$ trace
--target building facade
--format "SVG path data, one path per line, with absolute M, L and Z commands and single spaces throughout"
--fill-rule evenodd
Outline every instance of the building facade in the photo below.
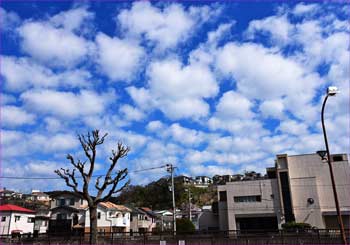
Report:
M 338 225 L 329 169 L 327 162 L 323 161 L 317 154 L 310 154 L 289 156 L 286 154 L 276 155 L 275 167 L 267 169 L 267 175 L 263 178 L 254 179 L 244 180 L 226 183 L 225 185 L 218 186 L 219 212 L 219 225 L 221 230 L 236 230 L 259 229 L 275 229 L 280 228 L 283 223 L 295 221 L 309 224 L 320 229 L 327 229 L 338 228 Z M 345 227 L 349 228 L 350 214 L 350 193 L 348 190 L 350 186 L 350 168 L 348 159 L 346 154 L 332 155 L 332 164 L 336 182 L 337 191 L 340 203 L 342 215 Z
M 118 205 L 111 202 L 100 202 L 97 207 L 97 226 L 98 232 L 129 232 L 130 228 L 130 224 L 131 210 L 123 205 Z M 85 232 L 90 232 L 90 216 L 89 211 L 90 210 L 86 209 L 85 220 Z
M 0 205 L 0 235 L 8 235 L 16 233 L 19 234 L 33 233 L 34 229 L 35 211 L 31 210 L 18 206 L 10 204 Z

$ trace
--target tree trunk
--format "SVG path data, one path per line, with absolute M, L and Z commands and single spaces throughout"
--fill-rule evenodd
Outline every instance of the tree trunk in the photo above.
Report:
M 97 206 L 94 206 L 89 208 L 90 216 L 90 244 L 96 244 L 98 243 L 97 238 L 98 234 L 97 225 Z

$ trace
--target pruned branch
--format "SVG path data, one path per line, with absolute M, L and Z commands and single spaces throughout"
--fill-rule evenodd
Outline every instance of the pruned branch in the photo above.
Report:
M 82 192 L 78 191 L 77 186 L 78 188 L 78 183 L 75 177 L 75 170 L 74 168 L 71 174 L 69 169 L 60 168 L 62 169 L 60 170 L 55 170 L 55 173 L 59 175 L 61 178 L 65 180 L 67 186 L 71 187 L 76 193 L 82 194 Z
M 119 170 L 116 177 L 108 182 L 107 181 L 106 187 L 110 185 L 112 185 L 112 186 L 107 195 L 101 199 L 98 199 L 98 195 L 96 198 L 98 202 L 101 202 L 108 201 L 112 195 L 118 193 L 124 189 L 129 185 L 130 181 L 130 180 L 124 183 L 122 187 L 118 189 L 116 189 L 119 183 L 124 180 L 127 176 L 128 174 L 128 170 L 126 169 L 122 169 L 124 170 Z

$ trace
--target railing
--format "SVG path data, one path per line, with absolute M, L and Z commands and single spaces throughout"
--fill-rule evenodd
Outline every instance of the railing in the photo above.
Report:
M 118 232 L 108 232 L 98 233 L 98 244 L 160 244 L 160 241 L 166 241 L 166 244 L 179 244 L 179 241 L 183 241 L 187 244 L 193 245 L 202 244 L 210 245 L 233 244 L 320 244 L 341 244 L 340 230 L 320 229 L 304 229 L 302 230 L 256 230 L 242 231 L 238 230 L 220 231 L 198 231 L 187 233 L 183 233 L 177 232 L 176 236 L 171 232 Z M 25 234 L 13 236 L 9 235 L 0 235 L 0 244 L 89 244 L 89 233 L 74 234 L 70 233 L 45 233 L 34 236 L 31 234 Z M 346 236 L 349 240 L 350 231 L 346 230 Z

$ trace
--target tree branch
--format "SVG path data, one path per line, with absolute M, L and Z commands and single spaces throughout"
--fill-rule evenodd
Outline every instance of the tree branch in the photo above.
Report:
M 75 169 L 74 169 L 71 174 L 69 169 L 60 168 L 62 169 L 60 170 L 55 170 L 54 172 L 61 177 L 61 178 L 65 180 L 67 186 L 71 187 L 74 191 L 75 192 L 81 195 L 83 195 L 84 194 L 77 189 L 78 186 L 78 182 L 76 181 L 75 174 Z
M 97 196 L 96 199 L 97 202 L 101 202 L 108 201 L 109 199 L 112 195 L 121 191 L 129 185 L 130 181 L 129 179 L 121 188 L 120 188 L 116 190 L 117 185 L 128 176 L 128 171 L 126 167 L 125 169 L 121 170 L 119 170 L 117 175 L 113 180 L 109 181 L 106 185 L 106 188 L 108 185 L 112 185 L 112 186 L 108 193 L 105 197 L 101 198 Z

